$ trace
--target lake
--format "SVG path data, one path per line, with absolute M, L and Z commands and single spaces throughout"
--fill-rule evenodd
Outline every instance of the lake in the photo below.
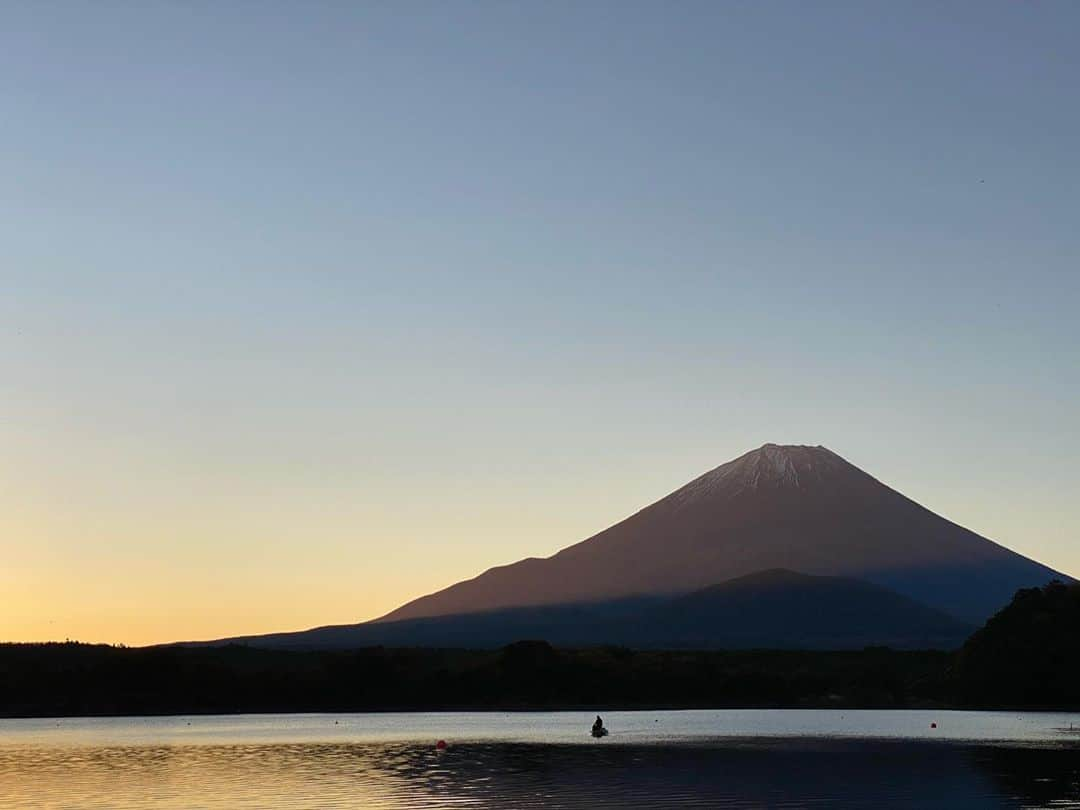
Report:
M 625 807 L 1080 807 L 1080 714 L 931 711 L 724 710 L 603 712 L 610 736 L 596 741 L 587 734 L 594 714 L 577 712 L 199 716 L 195 717 L 0 720 L 0 808 L 490 808 L 571 808 L 615 805 Z M 448 742 L 445 751 L 435 750 L 439 738 Z

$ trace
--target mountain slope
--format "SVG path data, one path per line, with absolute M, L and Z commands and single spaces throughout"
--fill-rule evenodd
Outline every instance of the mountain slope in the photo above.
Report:
M 594 536 L 544 559 L 531 558 L 490 570 L 477 577 L 407 603 L 378 621 L 391 621 L 523 607 L 612 600 L 637 595 L 668 595 L 686 593 L 758 571 L 781 568 L 808 574 L 855 577 L 886 587 L 967 621 L 979 623 L 1005 604 L 1018 588 L 1041 585 L 1060 574 L 942 518 L 896 492 L 824 447 L 766 445 L 701 476 L 659 501 Z
M 975 628 L 950 616 L 878 586 L 846 578 L 809 576 L 777 569 L 744 577 L 679 597 L 622 599 L 608 602 L 505 609 L 479 613 L 319 628 L 308 631 L 226 640 L 258 647 L 286 649 L 338 649 L 380 645 L 396 647 L 500 647 L 522 639 L 541 639 L 561 647 L 582 647 L 613 644 L 639 648 L 742 648 L 858 649 L 873 645 L 907 648 L 957 648 Z

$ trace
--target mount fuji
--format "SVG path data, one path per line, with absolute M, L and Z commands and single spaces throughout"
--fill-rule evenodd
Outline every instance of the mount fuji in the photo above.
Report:
M 615 525 L 548 558 L 525 558 L 409 602 L 373 622 L 226 640 L 261 646 L 300 648 L 346 647 L 376 644 L 411 646 L 495 646 L 523 638 L 542 638 L 565 645 L 618 644 L 647 647 L 803 647 L 856 648 L 874 643 L 903 647 L 956 647 L 979 624 L 1008 603 L 1017 590 L 1068 577 L 932 513 L 824 447 L 766 444 L 710 471 Z
M 765 445 L 702 475 L 662 499 L 596 535 L 544 559 L 531 558 L 484 572 L 479 576 L 409 602 L 378 620 L 390 621 L 518 607 L 605 600 L 644 594 L 679 595 L 764 570 L 785 569 L 805 574 L 858 578 L 894 591 L 969 622 L 981 622 L 1008 603 L 1017 588 L 1040 586 L 1064 575 L 944 519 L 892 489 L 824 447 Z

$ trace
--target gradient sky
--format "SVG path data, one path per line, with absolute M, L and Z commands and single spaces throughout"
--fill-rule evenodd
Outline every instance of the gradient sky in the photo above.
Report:
M 704 471 L 766 441 L 823 444 L 937 512 L 1055 568 L 1080 575 L 1080 159 L 1080 4 L 1068 2 L 860 3 L 8 3 L 0 17 L 0 640 L 63 639 L 139 643 L 295 628 L 373 618 L 411 597 L 525 556 L 545 556 L 620 519 Z

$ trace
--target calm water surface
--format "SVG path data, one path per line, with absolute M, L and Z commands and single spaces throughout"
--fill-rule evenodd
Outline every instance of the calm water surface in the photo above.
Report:
M 569 808 L 614 805 L 625 807 L 1080 807 L 1080 715 L 964 712 L 771 711 L 604 712 L 610 736 L 598 741 L 587 736 L 594 715 L 578 712 L 216 716 L 212 717 L 0 720 L 0 808 L 449 808 L 468 807 Z M 449 742 L 445 752 L 434 749 L 438 738 Z

